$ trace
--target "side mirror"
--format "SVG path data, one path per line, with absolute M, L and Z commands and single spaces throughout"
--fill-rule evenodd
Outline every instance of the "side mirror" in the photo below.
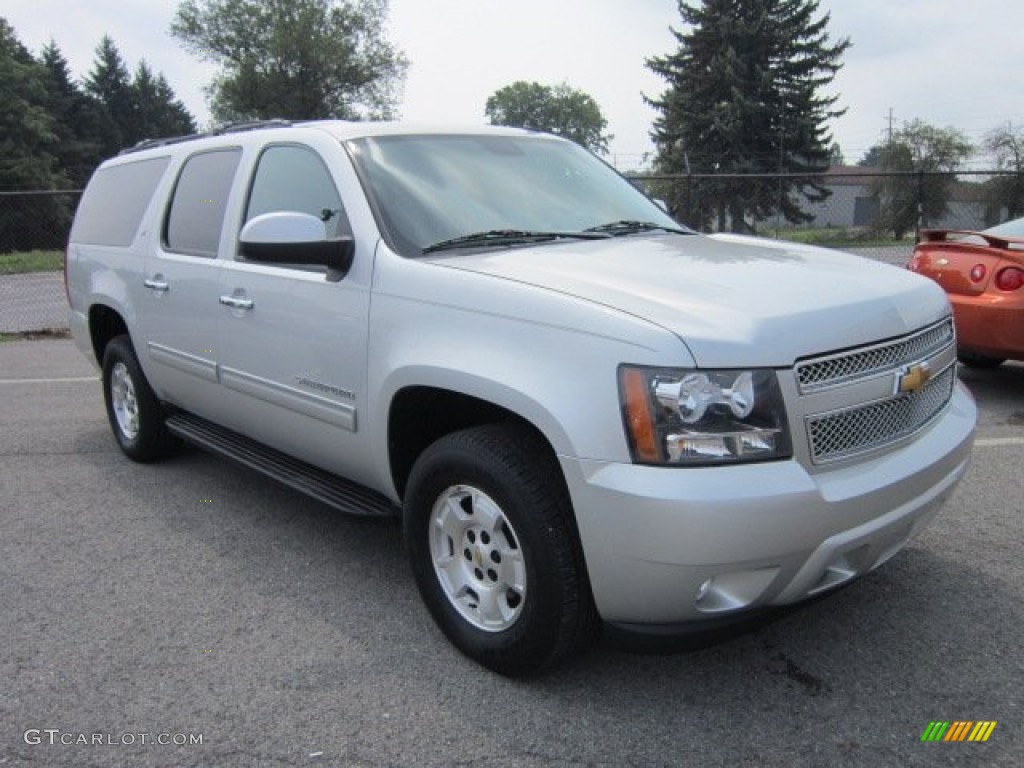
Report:
M 274 212 L 256 216 L 244 225 L 239 237 L 239 253 L 246 259 L 257 262 L 296 265 L 318 265 L 328 267 L 328 281 L 340 281 L 351 268 L 354 256 L 354 242 L 351 237 L 327 238 L 325 223 L 315 216 L 297 212 Z

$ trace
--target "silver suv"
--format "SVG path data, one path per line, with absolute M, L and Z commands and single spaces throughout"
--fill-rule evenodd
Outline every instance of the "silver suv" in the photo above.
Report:
M 231 457 L 349 513 L 401 517 L 416 584 L 437 624 L 459 649 L 485 666 L 511 676 L 548 668 L 584 645 L 603 622 L 634 631 L 663 631 L 802 600 L 834 588 L 886 562 L 931 519 L 967 467 L 977 411 L 956 376 L 954 330 L 945 296 L 935 284 L 914 274 L 840 253 L 776 243 L 711 239 L 682 227 L 613 170 L 574 144 L 546 135 L 508 129 L 430 130 L 391 124 L 318 123 L 242 125 L 203 136 L 150 142 L 105 162 L 92 177 L 76 215 L 66 259 L 72 330 L 78 345 L 100 368 L 113 436 L 130 459 L 147 462 L 169 455 L 182 439 Z

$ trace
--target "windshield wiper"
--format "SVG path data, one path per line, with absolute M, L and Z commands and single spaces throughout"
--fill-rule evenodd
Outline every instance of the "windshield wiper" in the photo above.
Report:
M 424 254 L 451 249 L 485 246 L 500 246 L 539 242 L 544 242 L 562 239 L 605 239 L 613 235 L 597 231 L 565 232 L 555 231 L 538 231 L 505 229 L 479 232 L 440 241 L 424 248 L 422 252 Z
M 636 220 L 620 220 L 597 226 L 588 228 L 584 232 L 605 233 L 613 237 L 657 230 L 678 234 L 695 234 L 691 230 L 659 224 L 652 222 Z

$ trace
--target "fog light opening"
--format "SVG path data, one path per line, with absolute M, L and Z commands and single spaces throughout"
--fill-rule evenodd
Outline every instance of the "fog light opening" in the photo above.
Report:
M 763 568 L 715 574 L 702 582 L 695 592 L 695 608 L 702 613 L 720 613 L 738 610 L 749 607 L 762 597 L 774 580 L 779 570 L 777 565 Z
M 700 603 L 708 594 L 711 588 L 713 579 L 709 578 L 703 582 L 697 590 L 696 599 L 696 603 Z

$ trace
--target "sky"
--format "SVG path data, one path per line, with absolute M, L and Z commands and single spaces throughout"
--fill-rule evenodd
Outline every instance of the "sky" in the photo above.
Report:
M 399 114 L 410 121 L 476 124 L 485 122 L 484 108 L 488 95 L 517 80 L 569 85 L 589 93 L 601 107 L 611 134 L 610 159 L 623 170 L 638 167 L 653 149 L 649 134 L 656 112 L 644 103 L 643 95 L 657 97 L 666 84 L 644 66 L 646 58 L 667 54 L 677 47 L 669 28 L 683 29 L 675 0 L 391 0 L 387 36 L 411 60 Z M 830 125 L 848 163 L 855 163 L 892 128 L 915 119 L 959 129 L 978 145 L 988 132 L 1009 121 L 1024 127 L 1024 69 L 1020 60 L 1020 30 L 1024 28 L 1024 2 L 1012 0 L 820 0 L 820 12 L 832 14 L 828 30 L 833 39 L 849 37 L 853 44 L 843 57 L 844 67 L 830 87 L 847 112 Z M 190 56 L 168 32 L 177 4 L 176 0 L 0 0 L 0 15 L 14 28 L 19 40 L 35 53 L 51 39 L 55 40 L 79 79 L 91 70 L 97 45 L 104 34 L 110 34 L 131 69 L 143 58 L 164 76 L 202 126 L 210 121 L 204 90 L 216 70 Z

